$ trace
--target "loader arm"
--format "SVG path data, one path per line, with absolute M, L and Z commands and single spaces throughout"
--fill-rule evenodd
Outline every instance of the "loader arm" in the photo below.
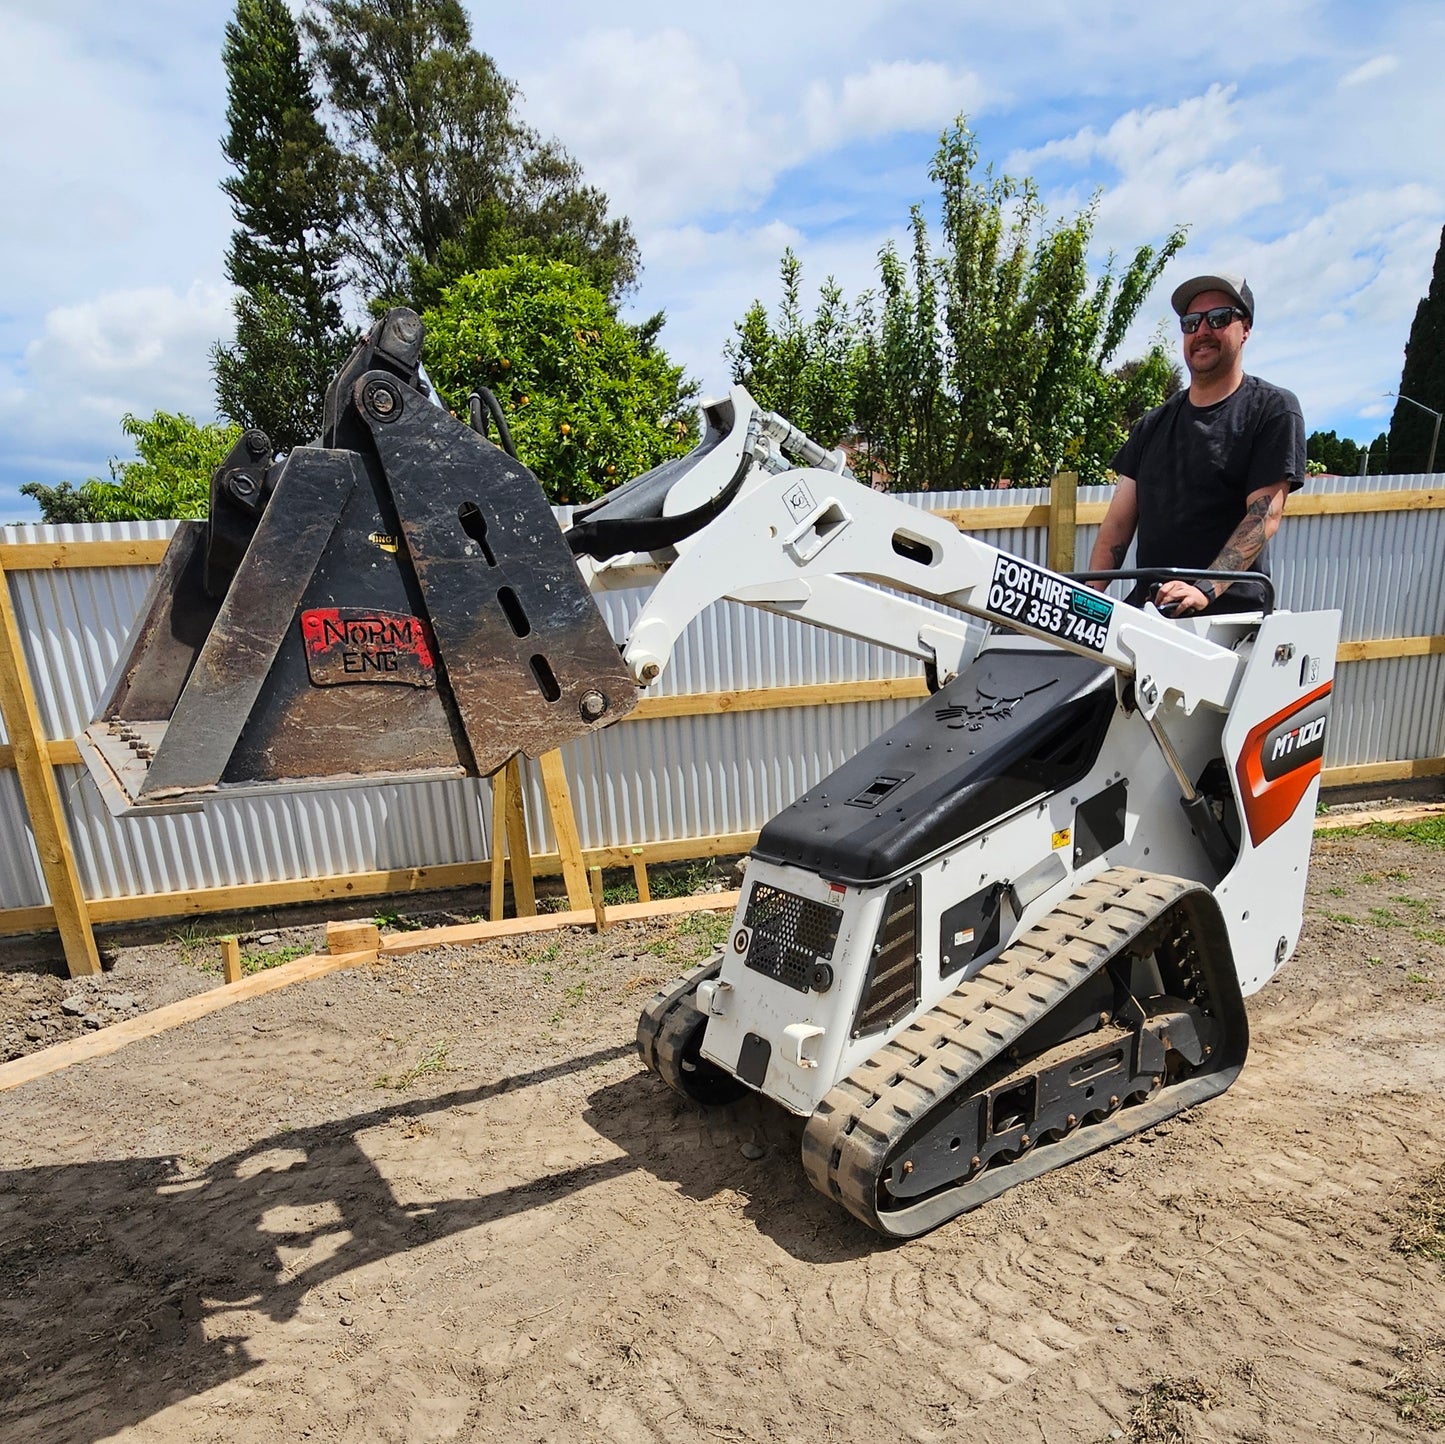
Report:
M 1102 593 L 958 532 L 948 521 L 875 492 L 838 473 L 807 469 L 770 477 L 733 502 L 706 530 L 705 541 L 668 566 L 630 629 L 623 655 L 634 678 L 644 686 L 659 677 L 684 627 L 710 604 L 725 597 L 775 610 L 852 635 L 879 640 L 875 617 L 890 599 L 873 588 L 844 582 L 859 579 L 946 604 L 968 615 L 1052 643 L 1066 651 L 1106 663 L 1126 678 L 1135 678 L 1138 704 L 1147 717 L 1176 700 L 1187 716 L 1200 704 L 1227 711 L 1239 675 L 1237 653 L 1153 612 L 1123 606 Z M 919 625 L 943 625 L 939 614 L 924 611 Z
M 489 775 L 520 750 L 533 757 L 625 716 L 664 668 L 685 626 L 714 601 L 729 599 L 890 648 L 924 662 L 935 686 L 951 682 L 976 653 L 986 623 L 1004 626 L 1112 666 L 1148 718 L 1164 705 L 1229 707 L 1239 659 L 1191 627 L 1119 605 L 1104 595 L 961 534 L 946 521 L 858 484 L 843 460 L 755 402 L 742 386 L 706 405 L 700 445 L 578 512 L 565 535 L 528 469 L 433 402 L 420 370 L 423 326 L 401 308 L 373 327 L 330 385 L 319 442 L 277 458 L 263 432 L 247 431 L 213 478 L 210 520 L 179 530 L 81 749 L 113 812 L 192 808 L 209 798 L 278 788 Z M 652 589 L 619 652 L 590 593 L 642 585 Z

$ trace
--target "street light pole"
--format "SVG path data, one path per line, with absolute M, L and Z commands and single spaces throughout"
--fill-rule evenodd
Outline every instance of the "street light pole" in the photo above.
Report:
M 1401 393 L 1394 393 L 1399 400 L 1407 402 L 1426 412 L 1434 417 L 1434 427 L 1426 471 L 1430 474 L 1434 474 L 1434 464 L 1437 444 L 1441 427 L 1442 413 L 1431 408 Z

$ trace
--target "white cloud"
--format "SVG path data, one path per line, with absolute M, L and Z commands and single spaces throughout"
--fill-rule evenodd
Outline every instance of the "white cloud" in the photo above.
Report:
M 229 340 L 233 329 L 229 288 L 198 281 L 182 294 L 164 286 L 109 292 L 80 303 L 53 308 L 44 318 L 42 333 L 25 348 L 24 362 L 0 377 L 0 427 L 6 435 L 10 480 L 65 478 L 76 482 L 101 470 L 103 456 L 130 452 L 119 422 L 127 411 L 146 416 L 157 409 L 185 412 L 204 422 L 215 415 L 209 351 L 217 339 Z M 33 476 L 17 474 L 28 463 Z
M 802 106 L 806 125 L 813 147 L 820 152 L 833 149 L 849 140 L 913 131 L 939 132 L 961 112 L 975 113 L 985 104 L 986 90 L 977 76 L 934 61 L 897 61 L 875 63 L 864 73 L 845 76 L 839 84 L 815 79 L 809 86 Z
M 1070 136 L 1010 156 L 1005 167 L 1020 174 L 1061 162 L 1076 170 L 1101 161 L 1119 177 L 1105 187 L 1099 202 L 1097 240 L 1102 247 L 1129 251 L 1146 239 L 1160 236 L 1177 224 L 1226 226 L 1279 199 L 1282 192 L 1281 173 L 1252 147 L 1239 154 L 1238 140 L 1245 133 L 1234 86 L 1214 84 L 1206 92 L 1171 106 L 1152 106 L 1126 111 L 1103 133 L 1087 127 Z M 1076 188 L 1059 199 L 1076 209 L 1085 199 Z
M 1339 85 L 1341 89 L 1365 84 L 1398 70 L 1399 58 L 1391 54 L 1383 54 L 1374 57 L 1351 70 L 1341 78 Z
M 629 215 L 639 228 L 669 224 L 698 213 L 752 207 L 767 194 L 780 167 L 789 163 L 794 151 L 780 125 L 756 114 L 738 66 L 707 54 L 698 38 L 673 28 L 645 36 L 629 30 L 594 31 L 563 49 L 555 64 L 525 79 L 526 114 L 545 133 L 556 134 L 583 165 L 590 180 L 606 191 L 616 210 Z
M 878 61 L 864 71 L 792 88 L 759 87 L 745 64 L 721 54 L 704 38 L 670 27 L 645 36 L 629 29 L 593 31 L 570 43 L 551 64 L 524 78 L 525 110 L 534 126 L 561 139 L 620 212 L 628 214 L 640 232 L 701 214 L 751 209 L 769 197 L 781 173 L 855 140 L 940 130 L 962 111 L 974 111 L 986 101 L 985 87 L 975 74 L 934 61 Z

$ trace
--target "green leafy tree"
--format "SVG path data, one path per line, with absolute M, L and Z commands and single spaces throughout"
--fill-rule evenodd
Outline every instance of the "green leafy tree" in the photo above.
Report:
M 212 351 L 218 400 L 222 412 L 239 424 L 263 428 L 281 451 L 310 440 L 319 429 L 326 385 L 349 346 L 342 328 L 339 267 L 342 255 L 339 155 L 317 117 L 311 73 L 302 56 L 299 32 L 284 0 L 237 0 L 235 18 L 227 25 L 223 53 L 228 83 L 227 133 L 221 148 L 234 173 L 221 182 L 238 224 L 226 256 L 227 275 L 238 288 L 236 345 Z
M 757 300 L 735 328 L 736 338 L 725 346 L 735 380 L 745 385 L 756 398 L 769 397 L 768 404 L 825 446 L 833 447 L 846 437 L 852 424 L 859 352 L 858 329 L 840 288 L 831 277 L 824 283 L 812 321 L 804 322 L 800 309 L 801 264 L 789 248 L 781 263 L 783 297 L 776 328 L 770 322 L 765 308 Z
M 1439 243 L 1427 295 L 1419 302 L 1407 342 L 1397 401 L 1387 436 L 1391 471 L 1400 474 L 1425 472 L 1437 423 L 1425 408 L 1445 414 L 1445 228 Z M 1445 459 L 1445 453 L 1438 448 L 1434 463 L 1438 468 Z
M 515 115 L 516 87 L 471 42 L 470 24 L 459 0 L 320 0 L 305 20 L 346 157 L 344 183 L 350 202 L 346 226 L 349 254 L 360 283 L 382 304 L 404 300 L 419 306 L 435 303 L 446 284 L 471 271 L 501 264 L 516 253 L 571 261 L 614 300 L 634 282 L 638 266 L 637 248 L 626 219 L 608 218 L 606 196 L 583 183 L 579 166 L 554 142 L 543 140 Z
M 40 507 L 42 523 L 53 524 L 84 523 L 100 520 L 93 506 L 80 489 L 75 488 L 69 481 L 63 481 L 53 486 L 40 482 L 23 483 L 18 489 L 20 494 L 33 498 Z
M 1368 451 L 1369 457 L 1368 470 L 1369 474 L 1386 474 L 1390 469 L 1388 450 L 1388 434 L 1382 433 L 1364 448 L 1350 438 L 1341 438 L 1333 431 L 1312 431 L 1307 440 L 1307 459 L 1320 465 L 1323 474 L 1344 475 L 1358 475 L 1361 471 L 1361 461 Z
M 889 246 L 881 253 L 878 290 L 859 299 L 850 323 L 840 298 L 826 292 L 812 327 L 796 314 L 797 275 L 784 260 L 784 309 L 775 328 L 757 304 L 738 326 L 734 372 L 759 379 L 758 400 L 779 410 L 809 366 L 830 380 L 831 400 L 848 411 L 867 468 L 904 488 L 926 490 L 993 486 L 1001 479 L 1033 484 L 1063 469 L 1077 470 L 1085 482 L 1102 480 L 1131 419 L 1163 399 L 1174 372 L 1160 342 L 1132 368 L 1114 365 L 1124 335 L 1161 272 L 1185 242 L 1178 229 L 1159 247 L 1141 246 L 1121 269 L 1113 257 L 1092 281 L 1086 261 L 1095 219 L 1092 205 L 1071 221 L 1049 223 L 1032 181 L 978 171 L 977 143 L 961 121 L 943 135 L 930 175 L 941 189 L 940 241 L 934 243 L 921 206 L 912 208 L 908 259 Z M 811 398 L 814 415 L 828 410 Z
M 304 319 L 293 303 L 264 286 L 235 297 L 236 343 L 232 349 L 213 351 L 218 409 L 243 427 L 260 426 L 280 452 L 314 441 L 320 433 L 325 392 L 331 378 L 349 352 L 350 342 L 343 333 L 318 350 L 305 344 Z
M 36 482 L 23 485 L 19 491 L 36 499 L 46 523 L 201 518 L 208 513 L 210 478 L 242 432 L 239 425 L 198 424 L 187 415 L 158 410 L 148 420 L 126 413 L 121 429 L 133 440 L 138 457 L 131 461 L 110 460 L 110 481 L 92 477 L 77 488 L 65 481 L 53 488 Z
M 536 474 L 553 502 L 581 503 L 689 449 L 694 440 L 693 400 L 697 389 L 655 344 L 661 316 L 635 328 L 616 320 L 606 297 L 574 266 L 522 257 L 508 265 L 463 276 L 446 288 L 438 305 L 426 312 L 425 365 L 441 398 L 458 416 L 465 416 L 468 393 L 483 385 L 494 392 L 505 410 L 520 459 Z

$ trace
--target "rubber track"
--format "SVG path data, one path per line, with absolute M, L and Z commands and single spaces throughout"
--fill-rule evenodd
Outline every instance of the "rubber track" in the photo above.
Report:
M 700 982 L 720 975 L 723 955 L 719 954 L 706 964 L 690 972 L 671 988 L 658 991 L 645 1006 L 639 1019 L 637 1034 L 637 1048 L 643 1064 L 658 1075 L 675 1091 L 685 1097 L 694 1098 L 683 1081 L 681 1054 L 688 1034 L 696 1019 L 701 1016 L 692 1001 Z
M 998 957 L 915 1021 L 830 1090 L 809 1120 L 802 1141 L 802 1166 L 813 1185 L 877 1231 L 896 1237 L 916 1236 L 1004 1191 L 1013 1184 L 1102 1147 L 1227 1088 L 1240 1066 L 1192 1077 L 1162 1089 L 1146 1103 L 1036 1149 L 1015 1162 L 989 1168 L 975 1178 L 913 1204 L 880 1211 L 880 1182 L 895 1150 L 935 1107 L 950 1105 L 974 1076 L 1187 894 L 1203 890 L 1187 880 L 1116 867 L 1078 889 Z

